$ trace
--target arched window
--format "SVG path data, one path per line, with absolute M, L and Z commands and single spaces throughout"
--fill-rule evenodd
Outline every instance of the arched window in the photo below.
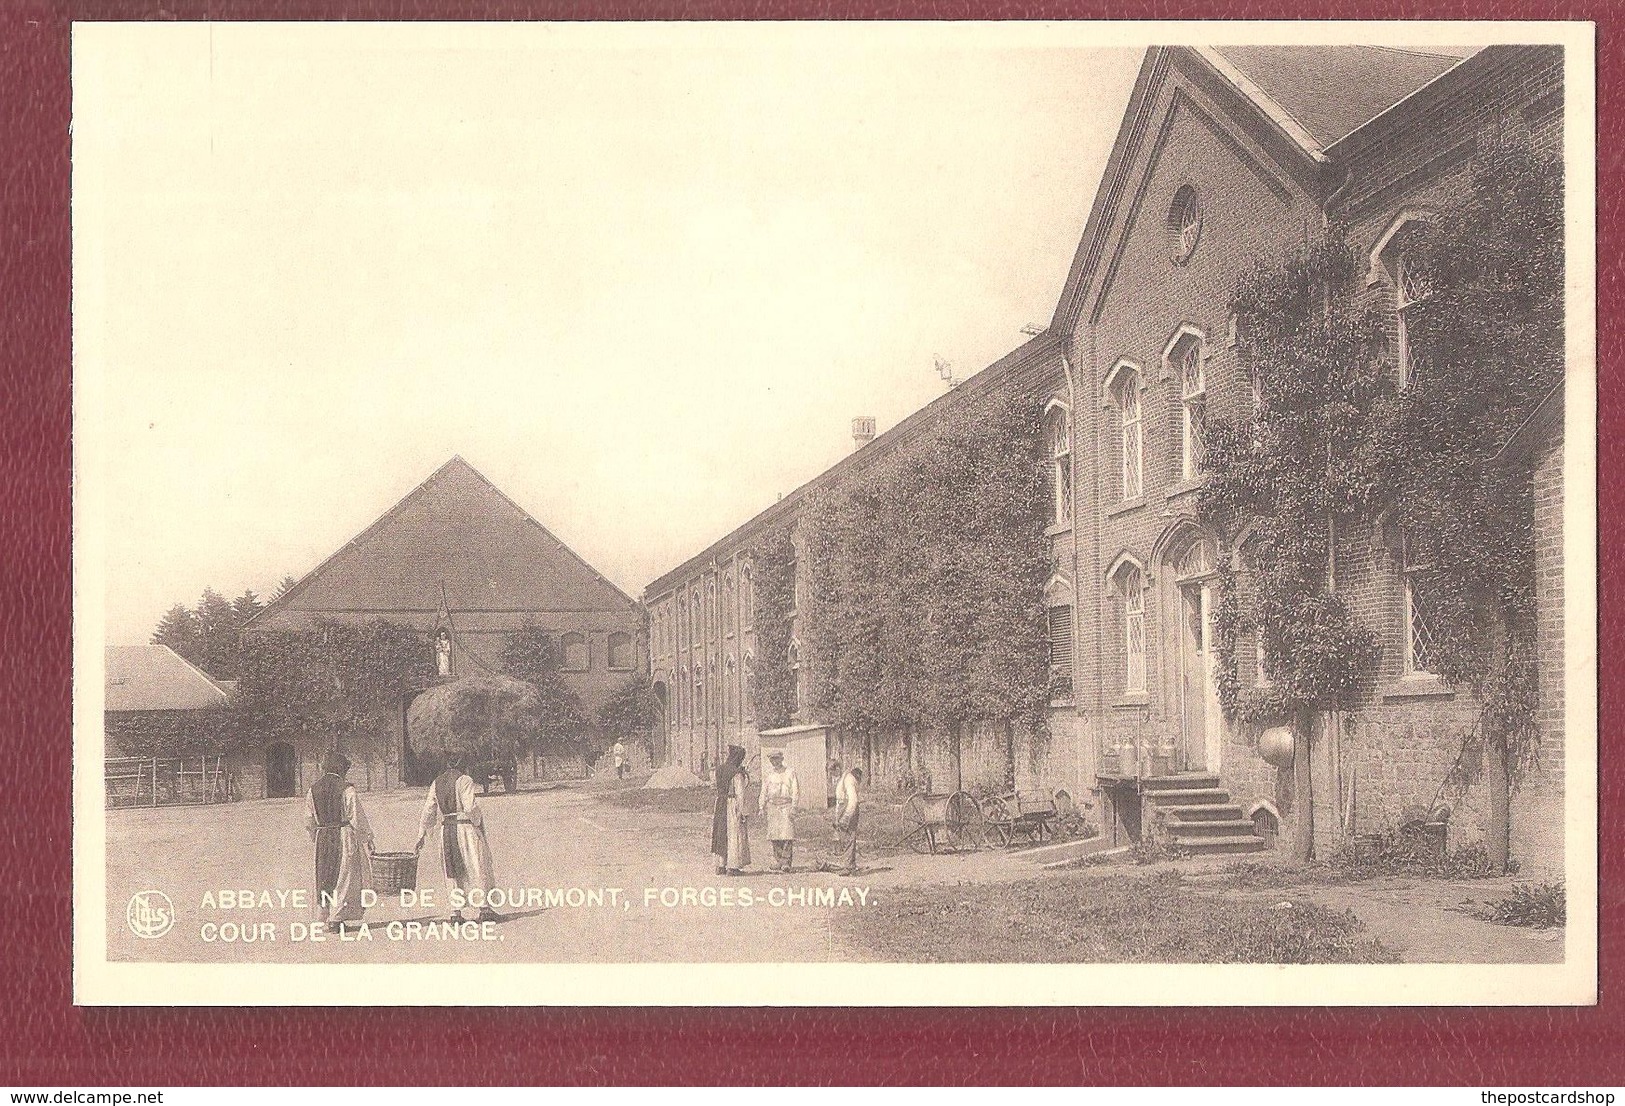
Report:
M 1381 238 L 1373 255 L 1373 268 L 1389 285 L 1392 291 L 1394 310 L 1392 333 L 1394 358 L 1400 388 L 1405 388 L 1423 374 L 1427 364 L 1413 343 L 1414 319 L 1419 305 L 1431 297 L 1434 290 L 1432 276 L 1419 261 L 1420 237 L 1431 219 L 1424 212 L 1400 214 Z
M 788 648 L 788 663 L 791 675 L 789 691 L 789 709 L 791 714 L 799 713 L 802 696 L 801 650 L 798 641 L 792 639 Z
M 1181 400 L 1181 478 L 1186 481 L 1198 478 L 1204 470 L 1206 449 L 1205 438 L 1205 412 L 1206 392 L 1205 369 L 1206 354 L 1202 335 L 1188 327 L 1183 329 L 1170 344 L 1165 354 L 1168 371 L 1179 384 Z
M 1143 572 L 1137 564 L 1125 559 L 1113 573 L 1112 582 L 1120 604 L 1124 654 L 1124 692 L 1130 694 L 1142 694 L 1146 689 L 1145 590 Z
M 754 607 L 753 572 L 751 564 L 747 561 L 741 568 L 741 577 L 742 623 L 745 629 L 750 629 L 753 623 Z
M 725 661 L 725 711 L 727 719 L 731 722 L 736 720 L 738 716 L 737 700 L 738 696 L 738 672 L 735 658 L 730 652 Z
M 678 711 L 679 717 L 682 723 L 686 724 L 690 722 L 692 717 L 690 704 L 692 693 L 689 681 L 690 668 L 686 664 L 679 667 L 680 676 L 677 681 Z
M 583 633 L 571 631 L 561 635 L 561 670 L 569 672 L 581 672 L 588 671 L 590 666 L 590 653 L 587 638 Z
M 1431 617 L 1424 592 L 1418 588 L 1418 578 L 1431 567 L 1416 557 L 1412 544 L 1406 535 L 1401 533 L 1401 561 L 1403 577 L 1403 667 L 1406 675 L 1432 675 L 1434 636 Z
M 1186 184 L 1178 189 L 1171 204 L 1167 220 L 1170 248 L 1173 259 L 1178 265 L 1188 261 L 1199 243 L 1202 229 L 1202 215 L 1199 197 L 1193 186 Z
M 1138 370 L 1128 362 L 1119 362 L 1106 381 L 1108 401 L 1118 412 L 1118 456 L 1122 502 L 1131 502 L 1143 497 L 1143 452 L 1141 380 Z
M 1045 413 L 1045 431 L 1051 459 L 1051 486 L 1052 490 L 1051 521 L 1059 526 L 1071 522 L 1073 509 L 1073 493 L 1071 460 L 1072 436 L 1068 409 L 1060 403 L 1052 403 Z
M 614 671 L 630 671 L 635 667 L 632 635 L 627 632 L 618 631 L 608 634 L 608 668 Z
M 1213 573 L 1215 565 L 1214 545 L 1210 540 L 1202 536 L 1197 536 L 1190 540 L 1172 561 L 1176 578 L 1181 581 L 1201 578 Z
M 702 630 L 702 611 L 700 594 L 697 587 L 691 592 L 689 614 L 691 643 L 697 644 L 701 640 Z
M 700 725 L 704 723 L 706 715 L 705 706 L 705 680 L 702 662 L 696 662 L 693 672 L 693 717 L 695 725 Z
M 1049 664 L 1053 681 L 1065 689 L 1070 690 L 1073 676 L 1074 638 L 1073 626 L 1074 610 L 1071 604 L 1048 606 L 1047 617 Z

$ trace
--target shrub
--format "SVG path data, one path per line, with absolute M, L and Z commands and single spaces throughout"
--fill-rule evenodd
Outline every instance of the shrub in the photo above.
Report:
M 1491 901 L 1477 916 L 1497 924 L 1543 929 L 1564 926 L 1566 922 L 1566 892 L 1564 882 L 1558 881 L 1515 885 L 1510 894 L 1500 899 Z
M 1374 840 L 1347 844 L 1339 848 L 1330 858 L 1329 865 L 1337 875 L 1345 879 L 1358 880 L 1387 876 L 1408 876 L 1450 879 L 1483 879 L 1495 874 L 1487 851 L 1482 843 L 1475 843 L 1453 850 L 1440 850 L 1437 840 L 1417 826 L 1408 826 L 1384 834 Z

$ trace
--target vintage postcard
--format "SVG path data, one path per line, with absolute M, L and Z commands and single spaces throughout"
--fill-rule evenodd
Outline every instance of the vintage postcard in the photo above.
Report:
M 75 516 L 75 999 L 82 1004 L 990 1005 L 1585 1004 L 1597 1000 L 1594 35 L 1590 24 L 470 24 L 80 23 L 73 32 Z

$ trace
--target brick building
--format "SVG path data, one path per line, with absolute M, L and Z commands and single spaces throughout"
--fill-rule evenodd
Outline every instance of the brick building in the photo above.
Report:
M 1245 574 L 1245 537 L 1232 549 L 1195 520 L 1207 414 L 1248 415 L 1253 385 L 1239 373 L 1228 309 L 1239 276 L 1258 259 L 1286 256 L 1338 220 L 1367 264 L 1363 295 L 1390 315 L 1395 372 L 1407 372 L 1405 233 L 1464 187 L 1481 128 L 1516 114 L 1544 144 L 1562 140 L 1562 54 L 1554 47 L 1491 46 L 1465 57 L 1370 47 L 1151 48 L 1145 56 L 1051 327 L 649 586 L 652 670 L 668 703 L 669 758 L 698 768 L 731 741 L 758 747 L 747 676 L 754 649 L 748 549 L 767 526 L 794 525 L 805 493 L 899 448 L 946 411 L 1015 391 L 1042 404 L 1057 490 L 1049 529 L 1056 569 L 1047 589 L 1052 659 L 1071 672 L 1051 706 L 1048 735 L 1027 735 L 1008 725 L 971 727 L 955 735 L 873 735 L 855 750 L 840 733 L 824 732 L 828 752 L 869 762 L 877 786 L 926 767 L 936 787 L 1061 787 L 1094 807 L 1110 832 L 1138 838 L 1144 810 L 1202 805 L 1206 811 L 1168 815 L 1173 832 L 1201 846 L 1252 848 L 1295 814 L 1292 776 L 1260 756 L 1260 737 L 1222 715 L 1211 676 L 1213 581 L 1222 558 Z M 1482 786 L 1454 802 L 1442 786 L 1477 706 L 1427 671 L 1428 621 L 1407 586 L 1404 544 L 1383 519 L 1338 535 L 1335 584 L 1357 620 L 1379 632 L 1383 651 L 1375 691 L 1353 709 L 1323 719 L 1311 742 L 1317 844 L 1413 821 L 1448 819 L 1453 844 L 1482 836 Z M 1514 857 L 1561 866 L 1561 695 L 1543 704 L 1551 749 L 1514 811 Z M 1543 591 L 1542 647 L 1561 650 L 1560 610 Z M 1560 492 L 1561 405 L 1541 456 Z M 822 730 L 818 718 L 797 714 L 796 735 Z M 1243 641 L 1241 679 L 1260 679 Z M 1188 802 L 1154 794 L 1166 784 L 1185 791 Z
M 426 655 L 434 654 L 442 680 L 481 671 L 500 672 L 502 652 L 508 635 L 528 625 L 546 630 L 556 642 L 563 675 L 592 717 L 617 685 L 646 667 L 641 608 L 460 457 L 453 457 L 387 512 L 274 601 L 249 624 L 248 632 L 305 629 L 320 618 L 359 623 L 381 618 L 421 630 Z M 312 779 L 322 747 L 297 749 L 280 742 L 264 749 L 267 770 L 280 784 L 271 793 L 292 794 Z M 381 764 L 360 764 L 352 775 L 363 787 L 420 782 L 404 739 L 403 729 Z

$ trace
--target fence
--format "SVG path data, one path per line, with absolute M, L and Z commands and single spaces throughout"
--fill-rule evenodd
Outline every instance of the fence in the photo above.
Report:
M 235 776 L 227 770 L 224 755 L 178 758 L 112 758 L 104 762 L 108 807 L 184 805 L 197 805 L 239 801 L 242 797 Z

